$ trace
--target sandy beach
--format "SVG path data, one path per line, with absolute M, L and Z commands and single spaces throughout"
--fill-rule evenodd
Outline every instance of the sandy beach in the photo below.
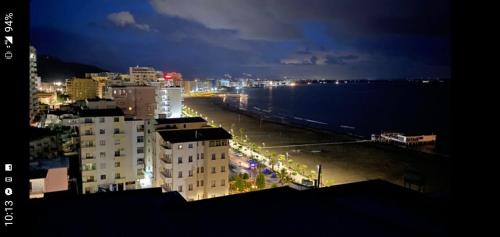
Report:
M 271 147 L 264 150 L 278 154 L 284 154 L 288 152 L 289 158 L 296 162 L 307 165 L 309 170 L 314 170 L 317 164 L 322 164 L 323 180 L 329 183 L 340 184 L 375 179 L 382 179 L 403 186 L 403 177 L 405 169 L 410 167 L 419 171 L 426 180 L 425 192 L 448 191 L 450 187 L 450 159 L 412 151 L 367 143 L 341 143 L 347 141 L 353 141 L 358 139 L 346 135 L 321 133 L 312 130 L 263 121 L 253 117 L 231 111 L 216 103 L 214 98 L 206 97 L 191 97 L 185 99 L 184 104 L 207 117 L 209 121 L 213 121 L 228 130 L 232 128 L 238 135 L 240 128 L 244 128 L 244 133 L 250 141 L 260 146 Z M 324 143 L 337 143 L 341 144 L 317 145 L 309 145 L 294 147 L 284 147 L 272 148 L 276 146 Z

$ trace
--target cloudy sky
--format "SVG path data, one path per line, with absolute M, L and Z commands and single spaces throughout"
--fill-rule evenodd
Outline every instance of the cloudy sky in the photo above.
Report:
M 227 73 L 236 76 L 246 73 L 263 78 L 301 77 L 335 79 L 425 77 L 450 77 L 450 16 L 449 1 L 431 0 L 149 0 L 31 0 L 31 41 L 41 54 L 48 54 L 68 61 L 95 65 L 112 71 L 127 72 L 130 65 L 154 66 L 157 70 L 181 72 L 188 80 L 197 77 L 219 77 Z

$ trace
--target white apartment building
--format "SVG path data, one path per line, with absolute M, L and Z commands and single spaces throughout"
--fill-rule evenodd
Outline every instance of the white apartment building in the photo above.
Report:
M 229 175 L 229 140 L 232 136 L 222 128 L 218 128 L 208 127 L 202 118 L 179 118 L 173 119 L 157 120 L 157 130 L 154 134 L 153 165 L 155 185 L 161 187 L 165 192 L 172 191 L 177 191 L 187 200 L 197 200 L 228 195 L 229 191 L 229 183 L 228 179 Z
M 30 80 L 29 98 L 30 98 L 29 108 L 30 124 L 34 119 L 35 117 L 39 112 L 40 111 L 38 99 L 36 95 L 36 94 L 38 90 L 41 86 L 41 78 L 38 76 L 37 71 L 37 60 L 36 49 L 32 46 L 30 46 L 30 76 L 29 80 Z
M 129 122 L 125 121 L 123 111 L 118 108 L 105 108 L 103 109 L 87 109 L 79 111 L 80 122 L 79 126 L 81 150 L 80 149 L 82 180 L 82 193 L 95 193 L 100 189 L 113 190 L 124 190 L 137 188 L 138 178 L 138 157 L 137 152 L 141 143 L 132 144 L 138 138 L 133 136 L 141 136 L 141 132 L 136 129 L 140 122 Z
M 155 86 L 156 90 L 156 101 L 157 105 L 155 111 L 155 118 L 177 118 L 182 116 L 182 108 L 183 102 L 182 91 L 182 87 L 178 86 L 174 86 L 171 81 L 156 81 L 149 84 Z
M 139 82 L 156 81 L 157 79 L 157 73 L 155 69 L 151 67 L 141 67 L 138 66 L 134 67 L 129 67 L 129 71 L 130 79 L 131 82 Z

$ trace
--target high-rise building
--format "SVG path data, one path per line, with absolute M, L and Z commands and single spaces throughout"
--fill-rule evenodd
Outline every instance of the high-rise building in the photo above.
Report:
M 123 110 L 126 117 L 144 120 L 148 119 L 152 119 L 155 115 L 156 105 L 157 107 L 156 98 L 156 88 L 152 86 L 144 86 L 137 85 L 135 86 L 111 86 L 111 95 L 117 106 Z
M 152 154 L 154 164 L 153 166 L 155 185 L 160 186 L 165 192 L 170 191 L 177 191 L 187 200 L 197 200 L 228 195 L 229 191 L 229 183 L 228 179 L 229 175 L 229 140 L 232 136 L 222 128 L 214 128 L 207 125 L 204 119 L 197 117 L 195 118 L 185 118 L 159 119 L 155 120 L 155 129 L 152 143 L 154 144 Z
M 87 78 L 71 78 L 73 79 L 68 79 L 66 82 L 66 90 L 68 94 L 70 99 L 74 101 L 81 100 L 83 100 L 91 98 L 96 98 L 97 96 L 97 88 L 98 84 L 95 80 Z
M 96 193 L 99 189 L 116 190 L 121 190 L 134 189 L 138 187 L 138 172 L 140 161 L 138 162 L 140 155 L 140 140 L 137 136 L 142 136 L 140 130 L 137 126 L 143 121 L 125 121 L 124 115 L 122 110 L 118 108 L 108 109 L 87 109 L 79 111 L 80 122 L 79 126 L 81 150 L 80 155 L 82 167 L 82 193 Z
M 182 87 L 178 86 L 174 86 L 172 82 L 165 80 L 150 83 L 150 85 L 155 86 L 156 90 L 156 103 L 157 103 L 155 111 L 155 118 L 177 118 L 182 116 L 182 106 L 183 102 L 182 91 Z
M 157 78 L 157 74 L 155 69 L 151 67 L 141 67 L 137 66 L 135 67 L 129 67 L 129 71 L 130 79 L 131 82 L 142 82 L 155 81 L 159 78 Z
M 29 109 L 30 123 L 34 121 L 36 116 L 39 112 L 40 111 L 38 99 L 36 95 L 36 94 L 38 90 L 41 86 L 41 80 L 37 73 L 37 58 L 36 49 L 32 46 L 30 46 L 30 76 L 29 80 L 30 80 L 29 96 L 30 100 Z

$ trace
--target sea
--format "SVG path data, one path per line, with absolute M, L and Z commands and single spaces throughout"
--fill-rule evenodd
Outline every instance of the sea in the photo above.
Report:
M 354 135 L 369 139 L 372 134 L 378 134 L 382 132 L 397 132 L 416 135 L 433 134 L 437 135 L 437 142 L 433 149 L 438 153 L 449 154 L 450 150 L 451 119 L 450 112 L 450 85 L 449 81 L 430 83 L 404 81 L 400 82 L 348 83 L 336 83 L 270 87 L 256 88 L 244 88 L 237 92 L 249 95 L 244 104 L 245 109 L 249 111 L 276 117 L 315 128 Z

